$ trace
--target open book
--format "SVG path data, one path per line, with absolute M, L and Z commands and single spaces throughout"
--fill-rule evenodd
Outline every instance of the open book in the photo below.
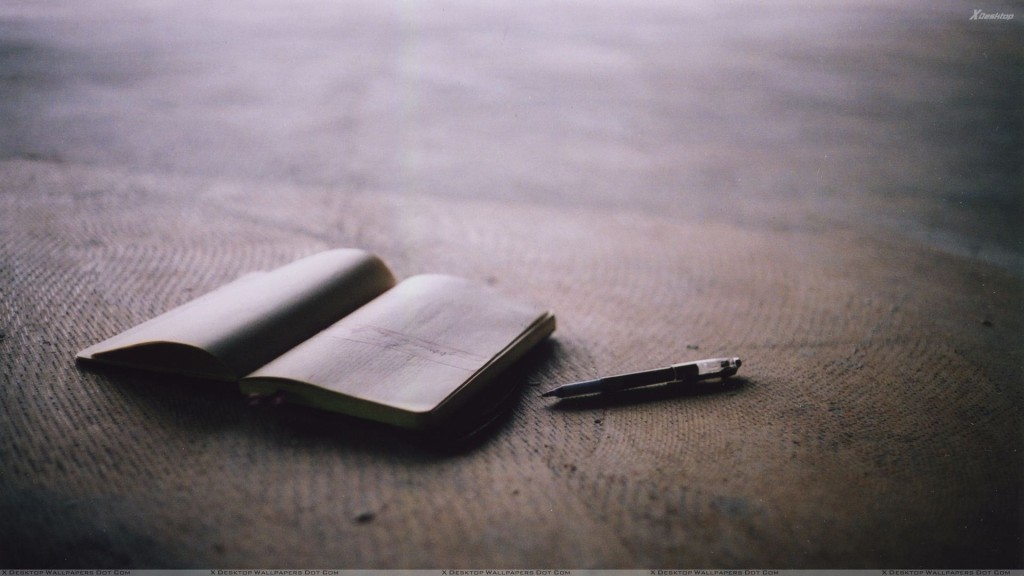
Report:
M 550 312 L 509 299 L 492 288 L 448 275 L 418 275 L 396 284 L 392 273 L 379 258 L 361 250 L 339 249 L 312 255 L 272 271 L 253 273 L 78 353 L 77 359 L 220 380 L 238 381 L 243 394 L 283 395 L 286 400 L 408 428 L 430 428 L 482 390 L 502 370 L 552 333 L 556 320 Z

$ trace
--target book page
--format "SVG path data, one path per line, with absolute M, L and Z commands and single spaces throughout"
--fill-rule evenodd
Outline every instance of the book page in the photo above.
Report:
M 392 274 L 378 258 L 362 250 L 338 249 L 313 255 L 268 272 L 253 273 L 79 353 L 79 358 L 207 377 L 237 379 L 263 365 L 388 289 L 395 283 Z
M 330 409 L 410 427 L 418 427 L 418 417 L 439 409 L 460 390 L 471 385 L 512 352 L 519 354 L 550 333 L 554 326 L 553 316 L 543 310 L 511 300 L 491 288 L 449 275 L 418 275 L 404 281 L 385 294 L 286 353 L 242 381 L 243 392 L 268 393 L 279 387 L 299 396 L 299 401 Z M 301 383 L 298 387 L 282 383 L 286 381 Z

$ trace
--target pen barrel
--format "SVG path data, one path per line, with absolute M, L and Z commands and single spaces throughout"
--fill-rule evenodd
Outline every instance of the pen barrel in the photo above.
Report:
M 564 385 L 543 394 L 543 396 L 552 396 L 560 398 L 599 393 L 605 393 L 670 382 L 687 381 L 693 382 L 710 378 L 726 378 L 736 373 L 742 361 L 737 357 L 704 360 L 640 372 L 619 375 Z
M 674 381 L 686 381 L 699 379 L 701 372 L 699 366 L 695 363 L 687 363 L 670 366 L 673 373 L 671 380 Z
M 609 392 L 650 385 L 663 383 L 674 380 L 675 370 L 670 367 L 608 377 L 593 381 L 595 384 L 595 391 Z

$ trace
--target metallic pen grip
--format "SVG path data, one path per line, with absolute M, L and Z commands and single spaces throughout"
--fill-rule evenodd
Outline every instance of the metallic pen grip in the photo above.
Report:
M 671 366 L 677 381 L 690 380 L 700 380 L 717 377 L 726 378 L 735 374 L 742 363 L 739 357 L 733 357 L 729 358 L 719 358 L 702 360 L 688 363 L 678 364 Z

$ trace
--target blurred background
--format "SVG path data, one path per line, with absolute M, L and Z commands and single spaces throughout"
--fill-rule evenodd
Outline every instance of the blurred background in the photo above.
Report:
M 1011 6 L 992 2 L 777 2 L 531 2 L 277 2 L 35 2 L 8 0 L 0 12 L 0 156 L 116 166 L 149 173 L 177 173 L 233 180 L 309 184 L 349 191 L 520 199 L 559 205 L 605 205 L 762 225 L 806 225 L 809 215 L 834 224 L 863 216 L 883 234 L 898 234 L 1021 272 L 1022 81 L 1021 20 L 970 20 L 974 10 L 1013 13 Z

